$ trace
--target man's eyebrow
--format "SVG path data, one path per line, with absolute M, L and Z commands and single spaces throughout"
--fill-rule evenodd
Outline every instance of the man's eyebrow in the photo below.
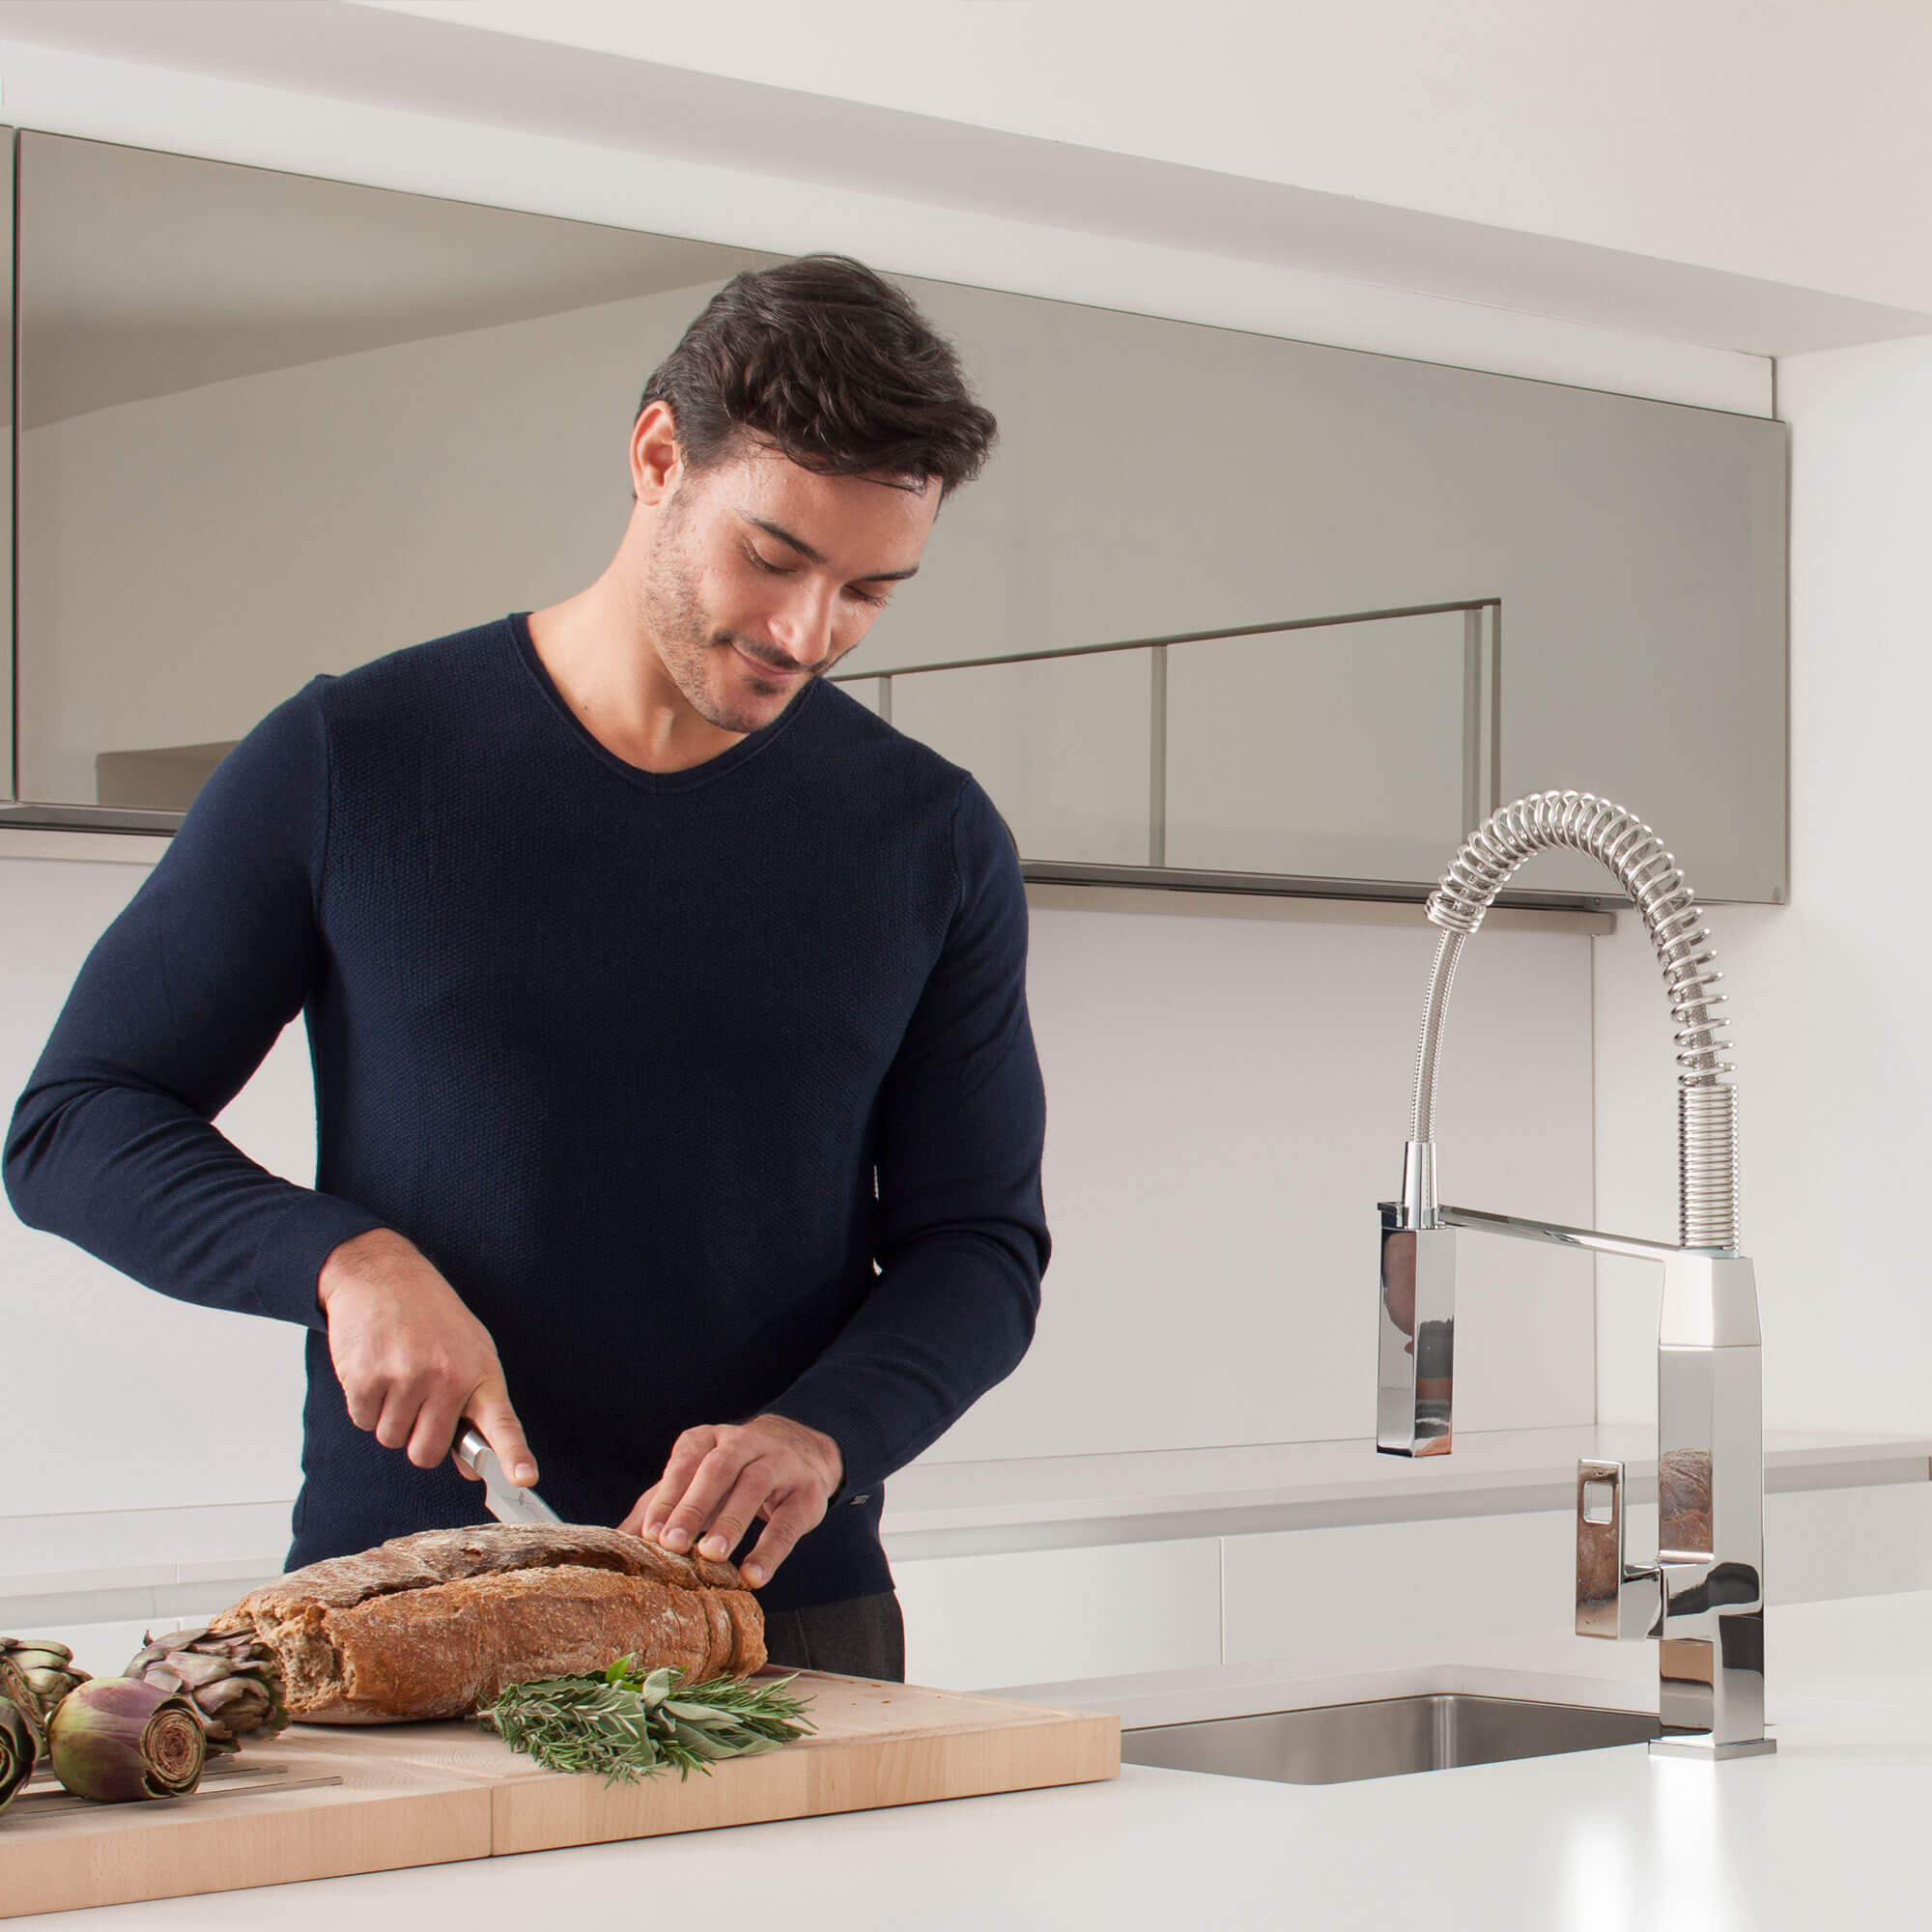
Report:
M 823 565 L 827 559 L 816 549 L 781 526 L 741 510 L 744 521 L 778 541 L 782 542 L 813 565 Z M 901 581 L 916 576 L 918 568 L 916 564 L 901 570 L 866 573 L 855 581 L 862 582 Z

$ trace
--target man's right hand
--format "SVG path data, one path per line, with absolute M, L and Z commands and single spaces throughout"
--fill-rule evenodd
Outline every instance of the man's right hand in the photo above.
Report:
M 537 1468 L 513 1407 L 492 1338 L 432 1264 L 401 1235 L 380 1228 L 355 1237 L 331 1250 L 318 1276 L 317 1302 L 327 1317 L 330 1355 L 354 1423 L 390 1449 L 406 1447 L 411 1462 L 425 1469 L 446 1459 L 459 1423 L 467 1414 L 487 1439 L 511 1482 L 526 1488 L 537 1481 Z

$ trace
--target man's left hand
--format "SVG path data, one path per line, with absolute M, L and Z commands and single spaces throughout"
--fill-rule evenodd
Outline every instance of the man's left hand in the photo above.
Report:
M 690 1551 L 720 1560 L 727 1559 L 754 1520 L 763 1519 L 767 1527 L 740 1568 L 748 1586 L 762 1587 L 801 1539 L 824 1519 L 828 1500 L 843 1477 L 841 1451 L 830 1436 L 783 1417 L 766 1413 L 744 1423 L 695 1427 L 680 1435 L 661 1480 L 643 1494 L 619 1528 L 679 1553 Z

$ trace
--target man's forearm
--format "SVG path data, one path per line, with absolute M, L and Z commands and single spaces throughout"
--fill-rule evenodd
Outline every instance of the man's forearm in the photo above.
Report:
M 29 1086 L 16 1110 L 5 1153 L 7 1193 L 22 1222 L 71 1240 L 125 1274 L 182 1300 L 323 1326 L 314 1293 L 327 1255 L 343 1242 L 380 1224 L 379 1218 L 348 1203 L 272 1176 L 234 1147 L 211 1122 L 176 1099 L 135 1085 L 59 1074 Z
M 868 1491 L 918 1456 L 1020 1363 L 1032 1340 L 1039 1302 L 1040 1264 L 1026 1231 L 954 1229 L 908 1241 L 878 1277 L 863 1305 L 814 1364 L 769 1406 L 771 1411 L 826 1434 L 839 1444 L 845 1462 L 838 1496 Z

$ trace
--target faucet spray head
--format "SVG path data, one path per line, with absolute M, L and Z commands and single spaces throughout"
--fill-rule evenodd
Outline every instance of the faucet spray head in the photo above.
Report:
M 1455 1231 L 1442 1223 L 1436 1193 L 1434 1144 L 1423 1139 L 1406 1142 L 1401 1200 L 1382 1204 L 1377 1441 L 1381 1452 L 1410 1457 L 1449 1453 L 1452 1440 Z
M 1432 1141 L 1409 1140 L 1406 1145 L 1403 1180 L 1400 1198 L 1403 1227 L 1409 1230 L 1435 1229 L 1439 1225 L 1438 1200 L 1436 1192 L 1434 1145 Z

